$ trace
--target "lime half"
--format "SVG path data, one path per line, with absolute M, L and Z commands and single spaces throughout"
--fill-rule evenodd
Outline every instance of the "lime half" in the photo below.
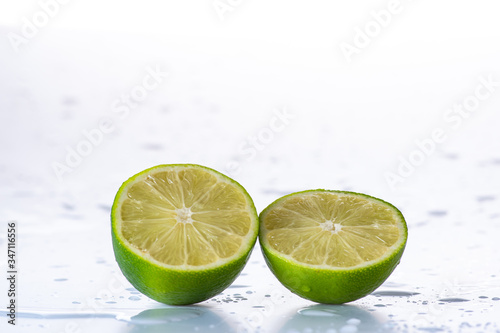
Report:
M 243 268 L 255 243 L 258 232 L 258 218 L 252 199 L 241 185 L 228 177 L 214 170 L 202 166 L 190 164 L 160 165 L 143 171 L 128 179 L 120 188 L 115 198 L 111 214 L 113 247 L 116 259 L 124 275 L 136 289 L 154 300 L 171 305 L 190 304 L 203 301 L 219 293 L 231 284 Z
M 372 292 L 386 280 L 398 264 L 404 250 L 407 238 L 407 227 L 401 212 L 392 205 L 382 200 L 362 194 L 350 192 L 319 190 L 311 190 L 289 194 L 275 201 L 260 214 L 260 230 L 259 239 L 267 264 L 283 285 L 303 298 L 322 303 L 338 304 L 356 300 Z

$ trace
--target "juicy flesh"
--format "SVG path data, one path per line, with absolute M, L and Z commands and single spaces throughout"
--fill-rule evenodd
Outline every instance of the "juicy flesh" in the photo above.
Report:
M 264 221 L 264 226 L 267 231 L 266 238 L 270 246 L 279 252 L 305 264 L 314 265 L 326 265 L 334 267 L 352 267 L 378 258 L 385 254 L 391 246 L 395 244 L 399 238 L 400 232 L 398 226 L 399 217 L 386 205 L 362 197 L 325 192 L 304 194 L 286 199 L 266 214 Z
M 246 198 L 236 186 L 222 181 L 207 171 L 194 168 L 159 172 L 147 176 L 144 180 L 136 182 L 130 187 L 121 207 L 121 231 L 125 239 L 136 248 L 163 263 L 170 265 L 186 265 L 199 266 L 213 263 L 222 258 L 230 257 L 238 251 L 250 229 L 251 219 L 247 204 Z

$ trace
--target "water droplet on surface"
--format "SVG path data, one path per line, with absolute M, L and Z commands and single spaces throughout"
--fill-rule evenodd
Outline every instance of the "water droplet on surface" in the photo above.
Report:
M 164 149 L 163 145 L 155 143 L 146 143 L 142 145 L 141 148 L 147 150 L 158 151 Z
M 53 280 L 56 282 L 61 282 L 66 281 L 69 279 L 65 278 L 58 278 Z
M 47 319 L 72 319 L 109 318 L 117 318 L 118 315 L 115 313 L 106 312 L 86 311 L 77 311 L 73 312 L 69 311 L 63 312 L 59 312 L 43 310 L 39 310 L 37 311 L 26 311 L 16 312 L 16 316 L 24 318 Z M 0 310 L 0 314 L 4 311 Z
M 98 204 L 97 207 L 102 210 L 108 212 L 110 212 L 112 207 L 106 204 Z
M 320 307 L 316 308 L 307 308 L 298 310 L 298 313 L 305 316 L 316 317 L 332 317 L 337 316 L 333 309 L 323 308 L 318 308 Z
M 459 155 L 454 153 L 446 153 L 448 154 L 444 154 L 444 157 L 448 159 L 455 160 L 459 158 Z
M 311 291 L 311 288 L 308 286 L 302 286 L 301 289 L 302 291 L 307 292 Z
M 229 288 L 248 288 L 252 286 L 247 285 L 239 285 L 235 284 L 228 287 Z
M 382 304 L 376 304 L 373 306 L 378 307 L 386 307 L 386 305 Z
M 75 206 L 71 204 L 67 203 L 62 203 L 62 207 L 66 210 L 72 211 L 75 210 Z
M 407 297 L 421 294 L 416 292 L 398 291 L 376 291 L 371 294 L 373 296 L 384 296 L 403 297 Z
M 479 202 L 494 201 L 496 199 L 495 196 L 489 195 L 485 195 L 483 196 L 479 196 L 475 199 Z
M 466 302 L 470 301 L 468 299 L 460 298 L 441 298 L 443 299 L 439 299 L 438 301 L 451 303 L 460 302 Z
M 421 327 L 419 328 L 418 329 L 418 330 L 430 332 L 440 332 L 445 330 L 443 328 L 435 327 Z
M 347 321 L 346 323 L 350 325 L 359 325 L 361 321 L 359 319 L 355 318 L 352 318 L 348 320 Z
M 428 214 L 432 216 L 441 217 L 447 215 L 447 211 L 441 210 L 436 210 L 432 211 L 429 211 Z
M 500 298 L 498 297 L 493 297 L 492 299 L 493 301 L 497 301 L 500 300 Z
M 404 287 L 405 285 L 405 284 L 394 282 L 388 281 L 390 282 L 386 282 L 382 285 L 385 287 L 395 288 Z
M 139 301 L 141 298 L 137 296 L 131 296 L 127 299 L 134 301 Z

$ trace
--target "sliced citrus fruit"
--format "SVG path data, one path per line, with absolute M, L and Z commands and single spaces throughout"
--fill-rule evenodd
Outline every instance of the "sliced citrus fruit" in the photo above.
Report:
M 372 292 L 386 280 L 400 261 L 407 239 L 407 227 L 401 212 L 392 205 L 382 200 L 359 193 L 322 190 L 311 190 L 289 194 L 275 201 L 260 214 L 260 226 L 259 241 L 268 266 L 283 285 L 301 297 L 320 303 L 338 304 L 356 300 Z
M 140 172 L 123 183 L 115 198 L 111 213 L 113 246 L 116 259 L 124 275 L 136 289 L 154 300 L 171 305 L 190 304 L 203 301 L 219 293 L 231 284 L 243 268 L 256 241 L 258 230 L 258 218 L 252 199 L 241 185 L 228 177 L 214 170 L 202 166 L 190 164 L 160 165 Z

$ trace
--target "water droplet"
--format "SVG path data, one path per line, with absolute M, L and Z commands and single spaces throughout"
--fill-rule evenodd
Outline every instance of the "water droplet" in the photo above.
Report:
M 402 297 L 406 296 L 407 297 L 421 294 L 416 292 L 398 291 L 377 291 L 370 294 L 373 296 L 387 296 Z
M 115 318 L 119 315 L 115 313 L 105 312 L 100 313 L 95 311 L 91 311 L 79 310 L 74 312 L 70 311 L 59 312 L 43 310 L 36 311 L 24 311 L 16 312 L 16 316 L 24 318 L 45 319 L 80 319 L 110 318 Z M 0 314 L 5 311 L 0 310 Z
M 405 284 L 394 282 L 389 281 L 384 283 L 384 287 L 397 288 L 406 286 L 405 285 Z
M 110 212 L 112 207 L 106 204 L 98 204 L 97 207 L 102 210 L 108 212 Z
M 347 321 L 346 323 L 350 325 L 358 325 L 362 322 L 358 319 L 356 318 L 352 318 L 348 320 Z
M 489 297 L 485 296 L 479 296 L 480 299 L 486 299 Z
M 246 294 L 253 294 L 253 292 L 251 291 L 246 291 Z
M 322 308 L 317 307 L 315 308 L 306 308 L 298 310 L 298 313 L 305 316 L 316 317 L 333 317 L 338 315 L 332 309 Z
M 454 160 L 459 158 L 459 155 L 454 153 L 446 153 L 448 154 L 444 154 L 444 157 L 449 159 Z
M 445 330 L 443 328 L 435 327 L 419 327 L 421 328 L 417 328 L 422 331 L 433 332 L 440 332 Z
M 492 299 L 493 301 L 497 301 L 500 300 L 500 298 L 498 297 L 493 297 Z
M 75 208 L 75 206 L 71 204 L 67 203 L 62 203 L 62 207 L 66 210 L 73 211 Z
M 232 285 L 228 288 L 248 288 L 252 286 L 247 285 L 239 285 L 233 284 L 235 285 Z
M 457 302 L 466 302 L 470 301 L 468 299 L 460 298 L 442 298 L 444 299 L 439 299 L 439 301 L 444 302 L 452 303 Z
M 433 211 L 429 211 L 428 214 L 432 216 L 441 217 L 447 215 L 447 211 L 439 210 L 435 210 Z
M 483 196 L 479 196 L 475 199 L 479 202 L 494 201 L 496 199 L 495 196 L 489 195 L 485 195 Z
M 72 304 L 81 304 L 81 302 L 75 301 L 73 301 Z
M 134 301 L 139 301 L 141 298 L 137 296 L 131 296 L 127 299 Z
M 373 306 L 378 307 L 386 307 L 386 305 L 382 304 L 376 304 Z
M 59 282 L 67 281 L 69 279 L 65 278 L 56 278 L 58 279 L 54 279 L 54 281 Z
M 145 143 L 140 147 L 146 150 L 150 150 L 157 151 L 164 149 L 163 145 L 155 143 Z

